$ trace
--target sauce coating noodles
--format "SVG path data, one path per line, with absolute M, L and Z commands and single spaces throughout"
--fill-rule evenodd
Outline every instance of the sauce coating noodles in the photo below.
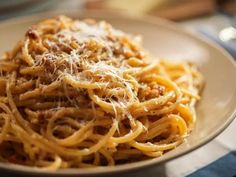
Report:
M 63 168 L 79 168 L 114 165 L 137 161 L 157 157 L 181 144 L 185 138 L 192 130 L 196 121 L 195 106 L 196 101 L 200 99 L 199 92 L 202 86 L 202 76 L 194 65 L 185 62 L 173 63 L 162 60 L 150 61 L 149 57 L 142 48 L 140 42 L 140 37 L 130 35 L 115 29 L 106 22 L 96 22 L 90 19 L 79 21 L 63 16 L 45 20 L 31 27 L 27 32 L 23 40 L 19 42 L 13 50 L 6 53 L 0 63 L 0 146 L 0 162 L 13 163 L 50 170 L 55 170 Z

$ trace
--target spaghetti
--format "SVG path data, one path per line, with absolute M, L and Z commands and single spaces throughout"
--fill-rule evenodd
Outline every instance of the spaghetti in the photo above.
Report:
M 170 63 L 161 59 L 154 63 L 150 62 L 147 55 L 141 47 L 139 37 L 132 36 L 115 29 L 106 22 L 96 22 L 92 20 L 73 20 L 64 16 L 45 20 L 30 28 L 27 32 L 24 39 L 18 43 L 11 52 L 7 52 L 0 62 L 0 69 L 1 73 L 0 84 L 0 162 L 13 163 L 50 170 L 56 170 L 62 168 L 77 168 L 114 165 L 157 157 L 181 144 L 185 138 L 192 130 L 196 120 L 194 104 L 200 99 L 199 94 L 202 84 L 202 77 L 194 65 L 187 63 Z

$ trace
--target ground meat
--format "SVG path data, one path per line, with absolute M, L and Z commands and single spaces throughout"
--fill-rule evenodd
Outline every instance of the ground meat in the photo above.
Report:
M 30 39 L 34 39 L 35 40 L 39 38 L 39 34 L 38 34 L 37 30 L 32 27 L 29 29 L 28 30 L 26 33 L 26 37 L 27 35 Z

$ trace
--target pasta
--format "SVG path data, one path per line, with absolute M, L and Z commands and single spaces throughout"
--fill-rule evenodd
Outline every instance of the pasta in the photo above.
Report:
M 192 130 L 196 121 L 195 108 L 196 101 L 200 99 L 199 93 L 203 83 L 203 77 L 194 65 L 186 62 L 173 63 L 160 59 L 153 62 L 141 46 L 140 37 L 127 34 L 114 28 L 104 21 L 96 22 L 90 19 L 80 20 L 73 20 L 64 16 L 45 20 L 29 28 L 25 36 L 12 51 L 6 53 L 0 61 L 0 154 L 0 161 L 6 163 L 12 163 L 50 170 L 55 170 L 65 168 L 82 168 L 122 164 L 157 157 L 181 144 Z

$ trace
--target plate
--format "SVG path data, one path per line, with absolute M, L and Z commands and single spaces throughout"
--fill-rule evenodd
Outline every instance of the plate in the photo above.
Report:
M 205 39 L 187 31 L 175 24 L 162 19 L 147 16 L 137 17 L 117 13 L 93 11 L 79 12 L 58 12 L 39 14 L 37 16 L 25 17 L 4 22 L 0 24 L 0 53 L 12 48 L 16 42 L 23 36 L 28 27 L 43 19 L 62 14 L 68 15 L 75 18 L 92 18 L 105 20 L 109 22 L 117 28 L 134 34 L 141 34 L 143 37 L 144 46 L 151 54 L 157 58 L 165 58 L 169 60 L 181 60 L 190 61 L 194 63 L 199 67 L 205 78 L 205 86 L 202 95 L 202 99 L 197 105 L 197 120 L 196 127 L 186 141 L 175 149 L 167 153 L 160 157 L 144 161 L 110 167 L 102 167 L 86 169 L 67 169 L 51 172 L 40 170 L 34 168 L 11 164 L 0 163 L 0 168 L 4 170 L 31 175 L 74 176 L 105 175 L 117 173 L 126 172 L 133 170 L 142 169 L 149 166 L 159 165 L 170 160 L 178 157 L 196 149 L 210 141 L 224 130 L 234 118 L 236 114 L 236 84 L 235 80 L 236 72 L 236 64 L 232 57 L 225 51 L 221 48 Z

